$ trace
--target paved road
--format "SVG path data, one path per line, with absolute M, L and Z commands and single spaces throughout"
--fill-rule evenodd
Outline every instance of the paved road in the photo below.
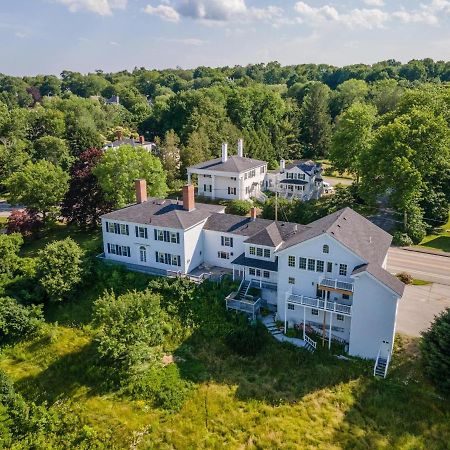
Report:
M 392 273 L 398 273 L 404 271 L 410 274 L 415 278 L 450 286 L 450 258 L 442 256 L 416 252 L 395 248 L 391 248 L 388 253 L 387 269 Z
M 434 283 L 426 286 L 407 286 L 403 297 L 399 302 L 397 320 L 397 331 L 412 336 L 419 336 L 421 332 L 427 329 L 436 315 L 446 308 L 450 307 L 450 289 L 448 285 Z
M 0 200 L 0 217 L 9 217 L 9 216 L 13 210 L 20 209 L 22 209 L 22 207 L 18 206 L 12 207 L 14 206 L 9 205 L 5 200 Z

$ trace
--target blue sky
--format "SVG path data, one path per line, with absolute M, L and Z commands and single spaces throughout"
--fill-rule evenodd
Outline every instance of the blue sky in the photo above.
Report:
M 213 66 L 255 63 L 276 60 L 283 64 L 308 63 L 325 63 L 341 65 L 363 62 L 370 63 L 389 58 L 407 61 L 413 58 L 431 57 L 435 59 L 450 60 L 450 0 L 257 0 L 1 0 L 0 13 L 0 72 L 16 75 L 29 75 L 41 73 L 59 73 L 64 69 L 85 72 L 97 70 L 114 71 L 144 66 L 150 68 Z

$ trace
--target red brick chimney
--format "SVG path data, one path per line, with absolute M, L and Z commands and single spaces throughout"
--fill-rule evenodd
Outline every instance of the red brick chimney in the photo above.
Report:
M 252 207 L 250 211 L 250 216 L 252 221 L 256 220 L 257 216 L 257 209 L 256 207 Z
M 138 204 L 142 203 L 147 201 L 147 189 L 146 180 L 144 179 L 138 179 L 136 180 L 135 180 L 136 200 Z
M 145 144 L 145 140 L 144 136 L 140 135 L 139 137 L 139 141 L 141 145 L 144 145 Z
M 195 201 L 194 190 L 194 186 L 190 184 L 191 185 L 187 185 L 183 186 L 183 209 L 187 211 L 191 211 L 195 209 Z

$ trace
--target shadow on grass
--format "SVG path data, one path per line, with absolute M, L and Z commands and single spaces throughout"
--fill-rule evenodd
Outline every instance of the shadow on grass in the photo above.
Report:
M 185 360 L 179 366 L 181 376 L 189 381 L 198 382 L 206 381 L 236 386 L 236 398 L 243 401 L 258 400 L 273 405 L 298 401 L 302 397 L 310 393 L 326 387 L 330 387 L 369 374 L 371 369 L 369 364 L 363 360 L 345 361 L 339 360 L 325 350 L 320 349 L 313 354 L 301 348 L 297 348 L 288 343 L 281 344 L 269 337 L 266 345 L 255 357 L 244 357 L 236 355 L 221 341 L 194 335 L 177 350 L 176 354 Z
M 346 412 L 339 431 L 334 434 L 333 441 L 339 446 L 346 449 L 365 448 L 387 448 L 391 449 L 400 448 L 447 449 L 450 441 L 450 408 L 447 400 L 440 397 L 422 376 L 417 345 L 417 340 L 404 342 L 397 337 L 397 351 L 387 378 L 383 379 L 369 377 L 354 386 L 353 393 L 354 403 Z
M 450 252 L 450 236 L 439 236 L 426 242 L 420 245 L 432 248 L 447 252 Z
M 76 351 L 66 354 L 50 364 L 49 366 L 38 374 L 21 379 L 16 384 L 17 389 L 27 398 L 39 403 L 44 401 L 51 405 L 60 398 L 66 398 L 75 396 L 76 392 L 81 389 L 84 395 L 98 395 L 110 392 L 110 387 L 105 381 L 111 378 L 111 369 L 99 362 L 97 351 L 94 343 L 91 342 Z M 37 348 L 42 345 L 39 341 L 31 345 L 29 350 L 33 351 L 33 345 Z

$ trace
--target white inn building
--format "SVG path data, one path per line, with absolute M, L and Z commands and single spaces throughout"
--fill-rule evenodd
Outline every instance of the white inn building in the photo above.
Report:
M 147 198 L 145 180 L 136 180 L 137 203 L 102 216 L 104 259 L 126 264 L 129 268 L 159 275 L 194 275 L 225 272 L 242 281 L 239 288 L 226 298 L 227 307 L 256 314 L 262 304 L 276 312 L 277 318 L 285 323 L 285 327 L 296 327 L 302 330 L 304 340 L 309 342 L 308 332 L 316 332 L 324 336 L 329 344 L 333 340 L 346 343 L 349 354 L 380 360 L 382 372 L 387 369 L 394 339 L 398 301 L 402 298 L 404 285 L 385 269 L 388 249 L 391 242 L 391 236 L 351 209 L 346 208 L 307 225 L 282 222 L 257 218 L 255 208 L 249 217 L 225 214 L 223 206 L 195 203 L 193 185 L 183 187 L 183 202 L 165 199 Z M 252 286 L 260 293 L 255 298 L 247 294 Z

